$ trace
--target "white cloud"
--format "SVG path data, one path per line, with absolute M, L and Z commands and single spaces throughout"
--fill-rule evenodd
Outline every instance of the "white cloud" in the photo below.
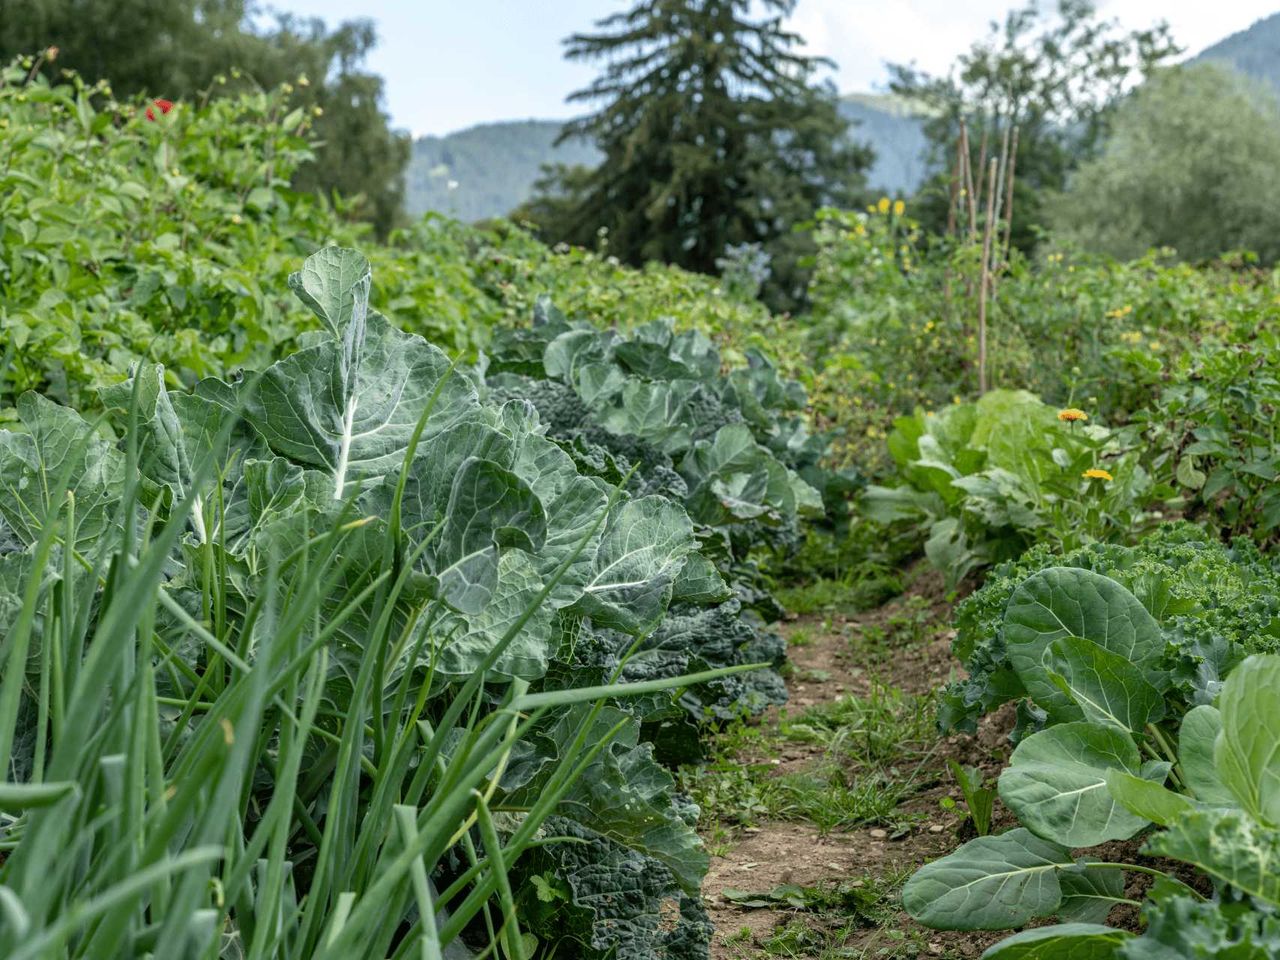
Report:
M 944 73 L 958 55 L 987 33 L 990 21 L 1003 19 L 1008 10 L 1025 5 L 1004 0 L 800 0 L 788 25 L 806 39 L 808 51 L 836 61 L 835 83 L 846 92 L 881 88 L 888 80 L 885 62 L 914 63 L 928 72 Z M 1163 18 L 1169 22 L 1175 40 L 1192 54 L 1280 9 L 1280 0 L 1233 0 L 1229 3 L 1210 4 L 1199 0 L 1099 0 L 1099 13 L 1130 29 L 1148 28 Z M 1053 0 L 1041 0 L 1043 6 L 1050 7 Z

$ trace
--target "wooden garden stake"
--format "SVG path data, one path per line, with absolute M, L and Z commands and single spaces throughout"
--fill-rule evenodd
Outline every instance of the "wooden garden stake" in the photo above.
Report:
M 984 395 L 988 388 L 987 353 L 987 313 L 989 266 L 994 228 L 994 202 L 998 161 L 993 157 L 989 167 L 986 220 L 984 226 L 979 295 L 978 365 L 979 379 L 979 396 Z

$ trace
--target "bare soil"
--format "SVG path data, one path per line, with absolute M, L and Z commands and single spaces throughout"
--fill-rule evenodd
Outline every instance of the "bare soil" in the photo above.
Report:
M 702 890 L 715 928 L 712 958 L 762 957 L 766 943 L 785 924 L 798 922 L 839 934 L 838 956 L 973 958 L 1004 935 L 999 933 L 955 933 L 923 929 L 895 906 L 881 922 L 850 927 L 849 920 L 786 908 L 745 908 L 724 897 L 724 889 L 767 891 L 785 883 L 808 887 L 866 883 L 868 878 L 905 877 L 922 865 L 950 852 L 964 842 L 956 817 L 938 805 L 945 795 L 961 798 L 944 766 L 947 756 L 983 768 L 993 779 L 1007 757 L 1013 714 L 1007 709 L 985 719 L 978 735 L 940 738 L 913 795 L 900 806 L 908 829 L 867 826 L 824 833 L 811 823 L 765 822 L 735 830 L 714 856 Z M 962 673 L 951 653 L 951 607 L 936 575 L 919 572 L 908 592 L 877 609 L 849 617 L 804 616 L 783 625 L 784 633 L 804 636 L 804 645 L 790 647 L 789 709 L 794 711 L 852 695 L 865 696 L 876 681 L 912 694 L 925 694 Z M 776 772 L 797 772 L 824 755 L 821 746 L 787 744 Z M 763 724 L 777 726 L 777 712 L 765 716 Z M 905 645 L 894 645 L 904 632 L 913 636 Z

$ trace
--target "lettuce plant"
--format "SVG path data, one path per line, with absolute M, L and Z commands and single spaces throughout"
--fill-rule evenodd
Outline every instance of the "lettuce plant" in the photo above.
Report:
M 92 421 L 33 393 L 19 399 L 20 430 L 0 432 L 0 838 L 0 948 L 6 956 L 396 957 L 482 942 L 518 958 L 538 942 L 588 955 L 655 956 L 674 942 L 693 957 L 709 935 L 697 892 L 708 859 L 693 828 L 697 808 L 680 799 L 641 731 L 659 732 L 679 690 L 734 680 L 749 664 L 682 674 L 692 657 L 626 683 L 642 640 L 664 624 L 670 604 L 718 603 L 725 593 L 681 505 L 656 493 L 634 494 L 578 470 L 569 454 L 544 436 L 534 408 L 521 400 L 488 405 L 439 350 L 369 309 L 370 264 L 356 251 L 324 248 L 290 282 L 322 327 L 298 351 L 253 376 L 201 380 L 191 392 L 174 391 L 154 364 L 102 392 L 108 419 Z M 599 896 L 641 869 L 647 894 L 617 905 Z M 535 876 L 562 895 L 555 909 L 531 910 L 524 895 Z
M 933 413 L 920 413 L 897 420 L 887 444 L 901 476 L 898 486 L 870 486 L 861 497 L 862 511 L 874 521 L 918 525 L 925 536 L 925 554 L 953 587 L 969 573 L 1003 561 L 1011 560 L 1039 541 L 1069 550 L 1091 541 L 1131 536 L 1145 519 L 1141 506 L 1155 493 L 1137 452 L 1128 448 L 1125 436 L 1096 425 L 1063 418 L 1050 407 L 1026 391 L 993 390 L 973 404 L 956 404 Z M 1062 417 L 1072 418 L 1084 412 L 1062 411 Z

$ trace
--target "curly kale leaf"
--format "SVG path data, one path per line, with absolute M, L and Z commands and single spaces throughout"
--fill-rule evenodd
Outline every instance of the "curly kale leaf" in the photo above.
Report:
M 661 862 L 684 890 L 695 895 L 707 870 L 708 856 L 694 828 L 698 813 L 697 808 L 675 800 L 673 777 L 653 759 L 653 744 L 639 742 L 640 726 L 633 716 L 616 707 L 606 706 L 593 715 L 591 705 L 580 705 L 566 711 L 537 733 L 534 754 L 520 758 L 523 783 L 508 794 L 508 803 L 517 807 L 532 806 L 545 790 L 562 750 L 576 739 L 583 723 L 588 723 L 586 744 L 605 744 L 565 794 L 557 808 L 557 815 L 569 817 L 596 833 Z M 503 786 L 511 786 L 506 777 Z
M 1008 662 L 1003 631 L 1004 611 L 1016 587 L 1034 573 L 1051 566 L 1077 567 L 1106 575 L 1131 591 L 1161 625 L 1165 640 L 1164 667 L 1173 676 L 1173 697 L 1188 706 L 1211 701 L 1225 672 L 1246 654 L 1280 651 L 1280 570 L 1250 542 L 1239 540 L 1225 546 L 1197 525 L 1176 522 L 1159 529 L 1134 546 L 1095 543 L 1061 556 L 1045 545 L 1034 547 L 1017 560 L 998 565 L 991 573 L 984 586 L 957 606 L 954 652 L 964 662 L 970 678 L 950 686 L 943 694 L 939 720 L 944 729 L 974 730 L 979 717 L 1003 703 L 1026 694 Z
M 1280 916 L 1273 911 L 1257 910 L 1246 901 L 1221 898 L 1208 902 L 1186 895 L 1181 885 L 1161 880 L 1152 888 L 1150 901 L 1142 910 L 1147 929 L 1143 935 L 1120 946 L 1117 955 L 1124 960 L 1269 960 L 1280 955 Z
M 546 835 L 572 838 L 574 842 L 550 844 L 530 852 L 518 863 L 518 886 L 522 899 L 522 922 L 525 928 L 566 956 L 620 960 L 706 960 L 713 929 L 698 895 L 682 890 L 664 864 L 603 837 L 567 818 L 551 817 L 543 827 Z

